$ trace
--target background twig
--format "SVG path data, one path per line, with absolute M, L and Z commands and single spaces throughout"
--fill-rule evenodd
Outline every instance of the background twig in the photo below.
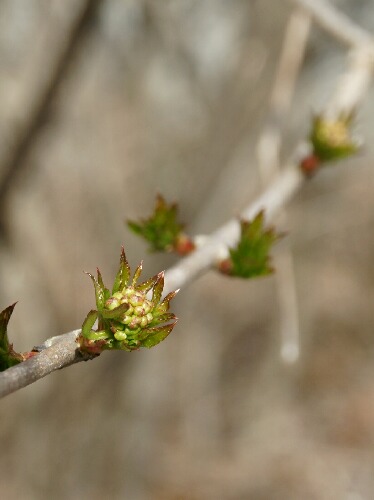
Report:
M 311 24 L 310 15 L 302 9 L 296 8 L 292 13 L 287 25 L 280 59 L 275 77 L 269 104 L 270 108 L 266 124 L 258 142 L 257 150 L 260 174 L 263 185 L 268 184 L 274 174 L 279 172 L 282 134 L 285 120 L 291 104 L 297 80 L 304 57 Z M 289 240 L 287 238 L 280 247 L 277 253 L 275 280 L 279 307 L 279 315 L 281 346 L 280 352 L 282 360 L 287 363 L 295 362 L 299 356 L 299 320 L 294 265 L 292 251 Z M 285 210 L 281 213 L 279 222 L 282 227 L 287 227 L 287 215 Z
M 31 97 L 32 101 L 28 117 L 18 133 L 10 150 L 0 161 L 2 174 L 0 180 L 0 230 L 5 231 L 6 220 L 3 218 L 6 214 L 5 206 L 9 192 L 15 179 L 26 165 L 24 161 L 39 132 L 44 124 L 52 103 L 74 57 L 75 52 L 80 45 L 83 37 L 91 25 L 101 0 L 84 0 L 65 39 L 62 44 L 46 79 L 44 85 L 40 85 L 39 94 Z
M 356 24 L 347 16 L 329 3 L 323 0 L 292 0 L 293 3 L 303 8 L 313 17 L 314 21 L 331 34 L 336 39 L 350 47 L 370 46 L 370 49 L 373 50 L 373 36 Z

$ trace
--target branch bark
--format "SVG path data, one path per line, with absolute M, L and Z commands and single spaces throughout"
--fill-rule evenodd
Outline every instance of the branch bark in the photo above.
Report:
M 0 397 L 3 397 L 44 377 L 54 371 L 81 361 L 86 361 L 93 358 L 92 356 L 84 355 L 78 350 L 76 340 L 77 336 L 81 330 L 76 330 L 54 338 L 51 346 L 41 352 L 33 357 L 1 373 L 0 378 Z

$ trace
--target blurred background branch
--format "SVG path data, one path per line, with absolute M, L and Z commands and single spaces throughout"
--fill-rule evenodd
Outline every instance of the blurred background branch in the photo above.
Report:
M 50 68 L 35 68 L 35 73 L 42 75 L 35 90 L 32 88 L 26 104 L 22 125 L 18 126 L 9 148 L 0 159 L 0 229 L 4 234 L 4 228 L 8 192 L 12 188 L 14 181 L 28 165 L 24 160 L 32 147 L 39 132 L 47 120 L 61 83 L 74 61 L 75 53 L 79 48 L 83 38 L 87 32 L 91 28 L 102 0 L 82 0 L 79 4 L 69 26 L 54 47 L 55 53 L 50 56 Z
M 334 7 L 331 3 L 324 0 L 292 0 L 293 3 L 303 8 L 313 17 L 314 21 L 331 34 L 335 38 L 339 41 L 353 48 L 359 48 L 364 46 L 373 51 L 373 35 L 352 21 L 350 17 Z

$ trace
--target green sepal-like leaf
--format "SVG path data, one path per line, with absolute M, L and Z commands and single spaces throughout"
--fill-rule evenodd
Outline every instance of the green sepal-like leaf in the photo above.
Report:
M 105 301 L 105 287 L 103 287 L 97 279 L 90 273 L 86 272 L 86 273 L 91 279 L 94 285 L 95 293 L 96 303 L 98 310 L 100 310 L 104 307 Z
M 18 364 L 24 360 L 21 354 L 17 353 L 13 350 L 13 346 L 9 342 L 7 331 L 7 326 L 16 304 L 12 304 L 5 309 L 0 313 L 0 371 L 3 371 L 12 366 Z
M 143 339 L 145 340 L 141 340 L 141 346 L 149 348 L 153 347 L 165 339 L 171 332 L 175 326 L 176 322 L 172 324 L 159 327 L 147 328 L 141 333 L 142 337 L 144 335 L 147 337 Z
M 313 154 L 322 162 L 328 162 L 349 157 L 358 151 L 360 145 L 351 137 L 350 127 L 353 119 L 352 115 L 342 115 L 333 120 L 325 118 L 321 115 L 317 115 L 313 119 L 312 127 L 309 138 L 313 148 Z
M 237 246 L 229 251 L 231 260 L 230 273 L 233 276 L 248 278 L 263 276 L 273 273 L 273 269 L 270 264 L 270 259 L 269 252 L 274 243 L 283 235 L 275 233 L 274 229 L 265 229 L 264 224 L 264 212 L 262 211 L 251 221 L 241 220 L 241 236 Z
M 88 338 L 89 335 L 96 320 L 98 316 L 98 312 L 95 310 L 91 310 L 87 315 L 82 325 L 82 335 L 87 338 Z
M 139 278 L 141 274 L 142 270 L 143 261 L 142 260 L 136 269 L 134 273 L 133 279 L 132 282 L 132 286 L 136 286 L 137 281 Z
M 169 322 L 169 321 L 177 319 L 177 318 L 174 313 L 165 313 L 155 318 L 155 322 L 158 324 Z M 153 321 L 151 324 L 152 326 L 156 326 L 157 325 L 153 325 Z
M 97 331 L 92 330 L 84 337 L 88 340 L 98 341 L 99 340 L 104 340 L 108 339 L 108 334 L 105 330 L 101 330 Z
M 124 303 L 119 306 L 111 310 L 107 309 L 104 309 L 100 311 L 101 316 L 106 319 L 116 319 L 123 315 L 129 308 L 129 304 L 125 303 Z
M 159 194 L 156 199 L 156 205 L 153 213 L 148 219 L 143 219 L 139 222 L 131 221 L 127 221 L 128 227 L 136 234 L 141 236 L 148 241 L 150 251 L 170 251 L 175 249 L 179 237 L 182 232 L 184 225 L 178 222 L 178 208 L 176 204 L 167 204 L 164 198 Z
M 169 293 L 163 300 L 156 308 L 155 312 L 157 316 L 158 317 L 163 314 L 167 312 L 170 306 L 170 302 L 176 295 L 179 291 L 179 289 L 177 290 Z
M 140 284 L 136 285 L 136 290 L 140 291 L 144 293 L 148 293 L 154 286 L 158 280 L 161 273 L 158 273 L 158 274 L 149 279 L 144 282 Z
M 124 250 L 122 246 L 120 261 L 120 266 L 115 279 L 112 291 L 112 294 L 122 290 L 127 284 L 129 279 L 130 273 L 130 269 Z
M 160 272 L 162 273 L 159 273 L 158 278 L 154 286 L 152 294 L 152 299 L 151 299 L 154 304 L 155 305 L 159 304 L 164 286 L 164 272 Z
M 106 288 L 103 282 L 102 276 L 100 271 L 98 267 L 97 269 L 97 280 L 99 285 L 104 292 L 104 302 L 109 298 L 111 294 L 109 290 L 109 289 Z

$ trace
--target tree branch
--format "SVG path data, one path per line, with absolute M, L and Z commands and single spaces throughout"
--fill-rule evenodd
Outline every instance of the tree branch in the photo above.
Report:
M 80 361 L 86 361 L 93 358 L 92 356 L 84 355 L 78 351 L 76 339 L 81 330 L 76 330 L 54 338 L 51 346 L 41 352 L 33 357 L 13 367 L 8 369 L 0 374 L 0 397 L 3 397 L 20 389 L 44 377 L 54 371 Z
M 47 340 L 42 347 L 42 352 L 30 359 L 5 371 L 0 374 L 0 398 L 24 387 L 54 371 L 77 362 L 89 359 L 77 351 L 76 337 L 80 330 L 76 330 Z M 205 244 L 190 255 L 168 270 L 165 275 L 165 294 L 172 290 L 186 285 L 197 278 L 209 269 L 227 250 L 227 246 L 233 246 L 239 237 L 240 229 L 237 219 L 232 219 L 208 237 Z M 298 166 L 298 162 L 296 158 L 287 167 L 283 169 L 264 192 L 241 213 L 242 218 L 251 219 L 263 208 L 266 213 L 267 219 L 271 220 L 302 186 L 305 179 Z M 363 50 L 354 51 L 356 56 L 351 62 L 351 66 L 343 77 L 339 80 L 337 89 L 329 108 L 330 112 L 340 113 L 342 109 L 349 111 L 349 107 L 353 110 L 361 101 L 368 87 L 373 68 L 373 58 L 367 58 L 367 48 L 363 46 Z M 350 86 L 358 80 L 361 85 L 354 85 L 354 91 L 349 91 Z M 357 64 L 362 55 L 366 64 Z M 306 146 L 304 142 L 296 150 L 295 157 L 300 148 Z

